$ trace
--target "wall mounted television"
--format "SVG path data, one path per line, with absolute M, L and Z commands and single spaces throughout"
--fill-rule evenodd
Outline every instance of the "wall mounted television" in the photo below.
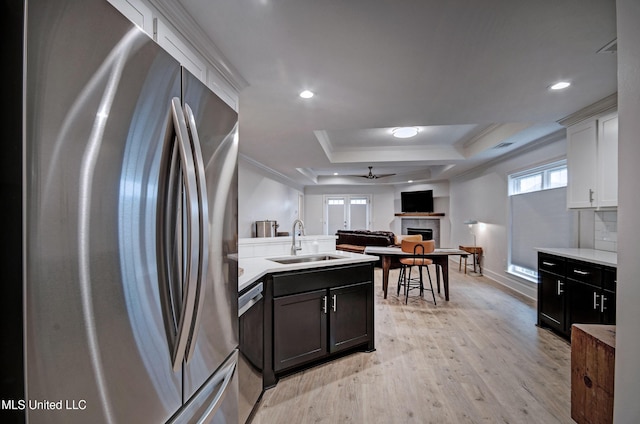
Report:
M 401 212 L 405 213 L 416 212 L 426 213 L 425 212 L 431 213 L 434 212 L 433 199 L 433 190 L 422 190 L 424 191 L 401 192 Z

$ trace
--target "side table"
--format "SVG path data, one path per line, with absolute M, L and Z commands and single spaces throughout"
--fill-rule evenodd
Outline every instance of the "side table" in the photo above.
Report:
M 466 246 L 460 245 L 459 249 L 467 252 L 473 254 L 473 272 L 477 272 L 476 269 L 478 269 L 481 276 L 482 274 L 481 258 L 483 254 L 483 248 L 478 246 Z M 465 274 L 467 273 L 467 258 L 464 256 Z M 461 269 L 463 257 L 461 255 L 459 265 L 459 272 Z

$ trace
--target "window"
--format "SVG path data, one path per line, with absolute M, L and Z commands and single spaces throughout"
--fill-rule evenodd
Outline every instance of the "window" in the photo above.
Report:
M 509 176 L 509 195 L 514 195 L 549 189 L 553 188 L 566 187 L 567 183 L 567 169 L 566 160 L 563 160 L 514 174 Z
M 537 248 L 546 246 L 561 247 L 572 247 L 573 241 L 574 215 L 566 208 L 566 192 L 567 174 L 566 161 L 552 163 L 517 173 L 509 176 L 509 203 L 510 207 L 509 252 L 508 271 L 522 278 L 537 282 Z

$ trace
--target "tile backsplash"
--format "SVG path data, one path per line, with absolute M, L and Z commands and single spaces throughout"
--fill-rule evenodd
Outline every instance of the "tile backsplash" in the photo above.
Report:
M 617 211 L 595 211 L 595 231 L 594 235 L 595 249 L 608 251 L 617 252 Z

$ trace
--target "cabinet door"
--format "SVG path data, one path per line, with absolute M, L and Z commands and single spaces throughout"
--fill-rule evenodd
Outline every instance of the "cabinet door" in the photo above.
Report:
M 616 112 L 598 119 L 598 186 L 597 195 L 598 207 L 616 207 L 618 204 L 618 117 Z
M 559 331 L 565 332 L 565 280 L 558 276 L 544 272 L 540 272 L 541 283 L 540 313 L 542 318 L 544 319 L 545 323 Z
M 329 349 L 331 353 L 369 342 L 373 336 L 373 317 L 372 286 L 371 282 L 342 287 L 329 290 L 331 310 L 329 316 L 330 336 Z
M 578 323 L 583 324 L 597 324 L 601 323 L 601 289 L 586 284 L 573 281 L 569 281 L 570 287 L 570 323 L 574 324 Z
M 607 290 L 603 290 L 602 292 L 601 298 L 602 324 L 612 325 L 616 324 L 616 293 Z
M 567 190 L 567 204 L 568 208 L 584 208 L 595 207 L 595 195 L 597 171 L 597 127 L 596 120 L 591 120 L 568 128 L 567 133 L 567 167 L 568 173 Z
M 297 294 L 275 298 L 273 302 L 274 362 L 274 370 L 278 371 L 302 364 L 315 359 L 321 358 L 327 354 L 327 310 L 328 306 L 327 291 L 323 289 L 301 294 Z

